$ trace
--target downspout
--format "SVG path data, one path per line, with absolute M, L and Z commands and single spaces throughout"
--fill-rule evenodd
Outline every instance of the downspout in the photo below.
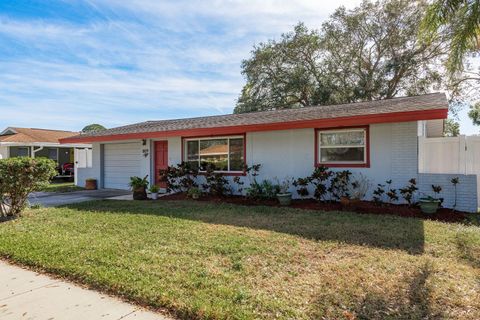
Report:
M 38 149 L 35 150 L 34 146 L 32 146 L 32 158 L 35 158 L 35 153 L 44 149 L 44 146 L 42 146 Z

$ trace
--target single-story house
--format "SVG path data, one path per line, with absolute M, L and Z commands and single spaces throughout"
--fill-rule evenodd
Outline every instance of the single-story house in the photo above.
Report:
M 0 133 L 0 159 L 15 157 L 45 157 L 53 160 L 57 162 L 59 170 L 59 174 L 62 174 L 61 169 L 66 164 L 75 163 L 74 148 L 91 148 L 91 144 L 78 143 L 60 144 L 59 139 L 77 136 L 78 132 L 45 129 L 31 128 L 8 127 Z
M 212 163 L 227 176 L 245 176 L 244 165 L 262 164 L 258 179 L 268 179 L 290 177 L 304 177 L 310 175 L 316 166 L 324 165 L 331 168 L 347 169 L 355 173 L 360 173 L 368 178 L 373 186 L 391 179 L 395 188 L 404 187 L 411 178 L 421 179 L 418 169 L 418 136 L 443 136 L 443 120 L 447 118 L 448 106 L 446 97 L 442 92 L 424 95 L 398 98 L 385 100 L 269 111 L 241 114 L 234 114 L 170 120 L 149 121 L 61 139 L 61 143 L 89 143 L 93 145 L 92 168 L 78 169 L 78 183 L 81 187 L 87 178 L 96 178 L 101 188 L 128 189 L 129 177 L 149 175 L 150 182 L 158 184 L 159 170 L 186 161 L 196 164 Z M 430 189 L 420 190 L 430 194 Z

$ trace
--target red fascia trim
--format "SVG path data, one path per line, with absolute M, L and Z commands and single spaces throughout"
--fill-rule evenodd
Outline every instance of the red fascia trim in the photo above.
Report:
M 309 128 L 320 128 L 339 127 L 356 126 L 379 123 L 383 123 L 404 122 L 422 120 L 446 119 L 448 114 L 448 109 L 438 109 L 402 112 L 396 112 L 379 114 L 355 116 L 310 120 L 306 120 L 260 124 L 232 126 L 178 130 L 123 134 L 118 134 L 106 136 L 80 137 L 77 138 L 73 137 L 60 139 L 60 143 L 82 143 L 101 142 L 121 140 L 143 139 L 152 138 L 164 138 L 176 136 L 188 137 L 203 136 L 233 135 L 242 132 L 268 131 L 294 129 Z
M 237 134 L 221 135 L 212 135 L 188 137 L 182 137 L 181 144 L 181 161 L 184 162 L 184 150 L 185 142 L 184 144 L 185 139 L 206 138 L 225 137 L 238 136 L 242 136 L 243 138 L 244 164 L 246 164 L 246 133 L 235 133 Z M 246 171 L 244 168 L 243 172 L 222 172 L 222 175 L 227 176 L 246 176 Z M 204 175 L 203 173 L 199 173 L 199 175 Z
M 315 134 L 315 138 L 314 139 L 315 143 L 314 150 L 315 154 L 314 155 L 314 166 L 316 167 L 323 166 L 335 168 L 370 168 L 370 129 L 369 131 L 370 125 L 364 126 L 353 126 L 343 127 L 321 128 L 317 128 L 314 130 Z M 366 163 L 360 163 L 362 164 L 354 163 L 350 164 L 346 163 L 319 163 L 318 154 L 318 131 L 338 130 L 339 129 L 365 129 L 366 133 L 366 150 L 367 156 Z

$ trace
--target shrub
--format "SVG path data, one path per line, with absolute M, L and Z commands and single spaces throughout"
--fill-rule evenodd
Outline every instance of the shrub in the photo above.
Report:
M 378 184 L 376 189 L 373 192 L 373 201 L 378 205 L 382 204 L 384 202 L 383 200 L 385 192 L 385 185 L 381 184 Z
M 410 206 L 414 203 L 415 203 L 414 198 L 414 196 L 418 188 L 416 185 L 416 180 L 417 179 L 413 178 L 409 180 L 409 184 L 404 188 L 399 189 L 400 193 L 404 199 Z
M 160 180 L 166 182 L 167 186 L 167 193 L 172 191 L 177 192 L 177 191 L 184 192 L 188 191 L 191 187 L 198 187 L 197 181 L 198 172 L 198 168 L 193 166 L 187 162 L 183 162 L 174 166 L 170 166 L 166 169 L 159 170 L 160 176 Z
M 398 200 L 397 190 L 392 188 L 391 185 L 392 185 L 392 181 L 391 179 L 386 181 L 386 194 L 388 198 L 388 203 L 390 203 L 390 204 L 395 201 L 399 201 Z
M 293 184 L 297 189 L 296 188 L 297 193 L 300 197 L 304 198 L 309 196 L 309 192 L 308 187 L 310 183 L 310 177 L 305 177 L 307 178 L 299 178 L 293 182 Z
M 197 187 L 191 187 L 187 192 L 187 196 L 194 199 L 198 199 L 202 195 L 202 191 Z
M 350 198 L 353 199 L 358 200 L 362 200 L 366 195 L 371 186 L 370 182 L 364 175 L 360 174 L 354 176 L 351 180 L 353 180 L 350 184 L 348 188 L 348 193 Z
M 215 196 L 223 196 L 227 192 L 231 191 L 228 180 L 225 178 L 224 174 L 215 172 L 215 166 L 211 164 L 207 164 L 205 167 L 205 183 L 201 185 L 206 193 Z
M 334 200 L 339 200 L 343 197 L 350 197 L 349 192 L 350 178 L 353 173 L 348 170 L 339 171 L 334 173 L 330 181 L 330 185 L 328 189 L 331 195 Z
M 20 215 L 22 210 L 26 207 L 29 193 L 40 190 L 46 186 L 49 182 L 57 173 L 55 169 L 57 164 L 52 160 L 44 158 L 40 158 L 34 159 L 26 157 L 4 159 L 0 160 L 0 216 L 11 216 Z
M 333 176 L 333 172 L 328 170 L 328 168 L 324 166 L 316 167 L 309 179 L 310 183 L 312 183 L 314 187 L 314 196 L 317 200 L 322 201 L 326 200 L 328 192 L 327 184 L 328 180 Z
M 255 179 L 246 190 L 246 196 L 251 199 L 256 200 L 268 200 L 275 199 L 277 194 L 280 192 L 280 185 L 274 184 L 268 180 L 264 180 L 259 184 Z

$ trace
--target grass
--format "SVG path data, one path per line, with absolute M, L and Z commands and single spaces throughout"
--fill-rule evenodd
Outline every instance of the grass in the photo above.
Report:
M 53 182 L 41 190 L 41 191 L 48 192 L 54 192 L 58 193 L 71 192 L 75 191 L 84 190 L 84 188 L 76 186 L 73 182 Z
M 127 202 L 107 200 L 71 205 L 67 207 L 31 210 L 21 219 L 0 224 L 0 255 L 17 262 L 72 279 L 98 289 L 114 293 L 135 302 L 155 308 L 165 308 L 182 318 L 225 319 L 437 319 L 443 318 L 480 319 L 480 227 L 389 216 L 361 215 L 343 212 L 318 212 L 285 208 L 253 207 L 185 201 Z

